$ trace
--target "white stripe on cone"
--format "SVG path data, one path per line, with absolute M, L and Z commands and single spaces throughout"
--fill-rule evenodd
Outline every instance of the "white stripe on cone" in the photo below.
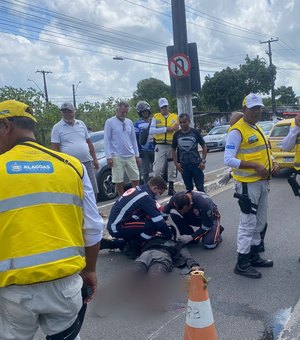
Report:
M 208 300 L 200 302 L 197 302 L 189 300 L 188 301 L 186 316 L 186 324 L 191 327 L 194 328 L 202 328 L 211 326 L 214 322 L 211 306 L 209 298 Z

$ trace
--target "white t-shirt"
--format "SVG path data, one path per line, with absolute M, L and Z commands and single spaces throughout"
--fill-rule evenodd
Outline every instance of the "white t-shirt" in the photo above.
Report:
M 127 118 L 123 121 L 122 121 L 115 116 L 106 120 L 104 131 L 104 140 L 105 158 L 109 159 L 115 156 L 118 157 L 130 157 L 134 156 L 139 157 L 139 152 L 137 143 L 136 138 L 134 126 L 131 120 Z
M 86 140 L 90 138 L 88 132 L 86 125 L 80 120 L 75 120 L 74 125 L 69 124 L 62 120 L 54 125 L 52 129 L 51 136 L 51 142 L 54 143 L 60 144 L 60 151 L 67 154 L 77 158 L 80 162 L 84 162 L 91 161 L 92 157 Z

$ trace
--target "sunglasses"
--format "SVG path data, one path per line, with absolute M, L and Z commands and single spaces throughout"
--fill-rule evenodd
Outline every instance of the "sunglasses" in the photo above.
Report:
M 121 123 L 123 124 L 123 131 L 126 131 L 126 123 L 125 122 Z

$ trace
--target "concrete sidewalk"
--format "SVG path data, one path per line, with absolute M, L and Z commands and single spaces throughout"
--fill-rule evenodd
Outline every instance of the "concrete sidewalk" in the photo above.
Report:
M 282 330 L 279 335 L 278 340 L 299 340 L 300 338 L 300 299 L 294 308 L 292 313 L 290 317 Z

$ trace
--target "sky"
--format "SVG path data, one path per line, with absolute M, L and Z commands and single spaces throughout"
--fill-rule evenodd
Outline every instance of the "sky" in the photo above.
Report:
M 104 102 L 110 97 L 126 99 L 131 98 L 139 81 L 153 77 L 170 84 L 166 47 L 173 44 L 171 0 L 20 0 L 0 0 L 0 87 L 9 86 L 26 89 L 32 87 L 37 90 L 44 89 L 42 73 L 36 71 L 46 71 L 47 88 L 49 100 L 58 106 L 65 101 L 72 101 L 72 85 L 76 91 L 76 102 Z M 271 39 L 278 40 L 271 43 L 273 64 L 277 66 L 277 77 L 274 88 L 282 86 L 292 86 L 296 95 L 300 96 L 300 51 L 299 26 L 300 0 L 185 0 L 188 42 L 197 42 L 201 83 L 207 74 L 211 75 L 227 67 L 236 68 L 245 62 L 246 54 L 252 59 L 257 57 L 264 58 L 269 64 L 268 44 L 260 43 Z M 113 60 L 117 56 L 124 60 Z

